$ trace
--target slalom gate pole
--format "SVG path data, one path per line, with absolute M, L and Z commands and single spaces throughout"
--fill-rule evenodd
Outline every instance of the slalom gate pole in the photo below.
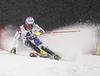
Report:
M 76 32 L 80 32 L 80 30 L 75 30 L 77 31 L 58 31 L 52 32 L 53 34 L 56 33 L 67 33 Z

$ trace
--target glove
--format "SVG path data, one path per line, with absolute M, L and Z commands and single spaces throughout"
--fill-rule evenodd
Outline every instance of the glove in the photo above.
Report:
M 10 54 L 16 54 L 16 48 L 12 48 L 12 51 L 11 49 Z

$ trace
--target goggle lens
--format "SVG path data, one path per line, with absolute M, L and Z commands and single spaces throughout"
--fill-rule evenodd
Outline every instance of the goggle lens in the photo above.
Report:
M 28 27 L 32 27 L 34 25 L 32 24 L 27 24 Z

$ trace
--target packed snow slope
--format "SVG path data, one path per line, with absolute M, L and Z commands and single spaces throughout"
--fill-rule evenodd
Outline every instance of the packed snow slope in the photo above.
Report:
M 52 50 L 57 53 L 63 58 L 59 61 L 50 59 L 42 58 L 33 58 L 28 56 L 29 52 L 31 51 L 33 51 L 26 48 L 21 44 L 20 39 L 17 47 L 19 47 L 16 52 L 22 55 L 10 55 L 8 52 L 4 51 L 0 51 L 0 76 L 99 76 L 100 74 L 100 56 L 92 55 L 90 54 L 95 51 L 95 45 L 97 42 L 96 29 L 93 27 L 76 27 L 78 28 L 72 27 L 63 27 L 65 28 L 60 28 L 52 31 L 69 31 L 80 30 L 80 32 L 61 33 L 57 34 L 50 34 L 52 33 L 45 34 L 39 37 L 43 42 L 45 46 L 47 46 Z M 10 45 L 11 43 L 9 45 L 10 49 L 11 49 Z
M 100 57 L 98 56 L 87 56 L 86 59 L 79 62 L 75 61 L 59 61 L 47 59 L 39 58 L 31 58 L 27 56 L 23 56 L 11 55 L 1 55 L 0 53 L 0 61 L 1 59 L 0 66 L 0 76 L 100 76 Z M 88 61 L 87 63 L 87 59 L 88 57 Z M 90 60 L 92 59 L 93 61 Z

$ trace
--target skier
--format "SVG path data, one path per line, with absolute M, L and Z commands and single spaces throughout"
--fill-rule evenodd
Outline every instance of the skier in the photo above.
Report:
M 51 57 L 55 58 L 53 59 L 58 59 L 58 55 L 57 55 L 47 48 L 44 47 L 43 44 L 37 36 L 40 35 L 44 34 L 45 32 L 43 29 L 36 24 L 35 25 L 34 18 L 32 17 L 27 17 L 25 21 L 25 24 L 21 25 L 18 29 L 13 39 L 13 47 L 11 51 L 9 52 L 12 54 L 16 54 L 16 42 L 20 37 L 21 36 L 23 40 L 24 45 L 27 47 L 31 48 L 37 52 L 34 54 L 29 54 L 33 56 L 33 57 L 37 55 L 37 53 L 40 54 L 42 54 L 40 53 L 44 51 L 43 50 L 49 54 L 47 55 L 51 55 Z
M 6 47 L 7 48 L 5 44 L 6 42 L 7 44 L 6 40 L 7 42 L 7 35 L 5 31 L 6 30 L 4 30 L 0 28 L 0 50 L 1 50 Z

